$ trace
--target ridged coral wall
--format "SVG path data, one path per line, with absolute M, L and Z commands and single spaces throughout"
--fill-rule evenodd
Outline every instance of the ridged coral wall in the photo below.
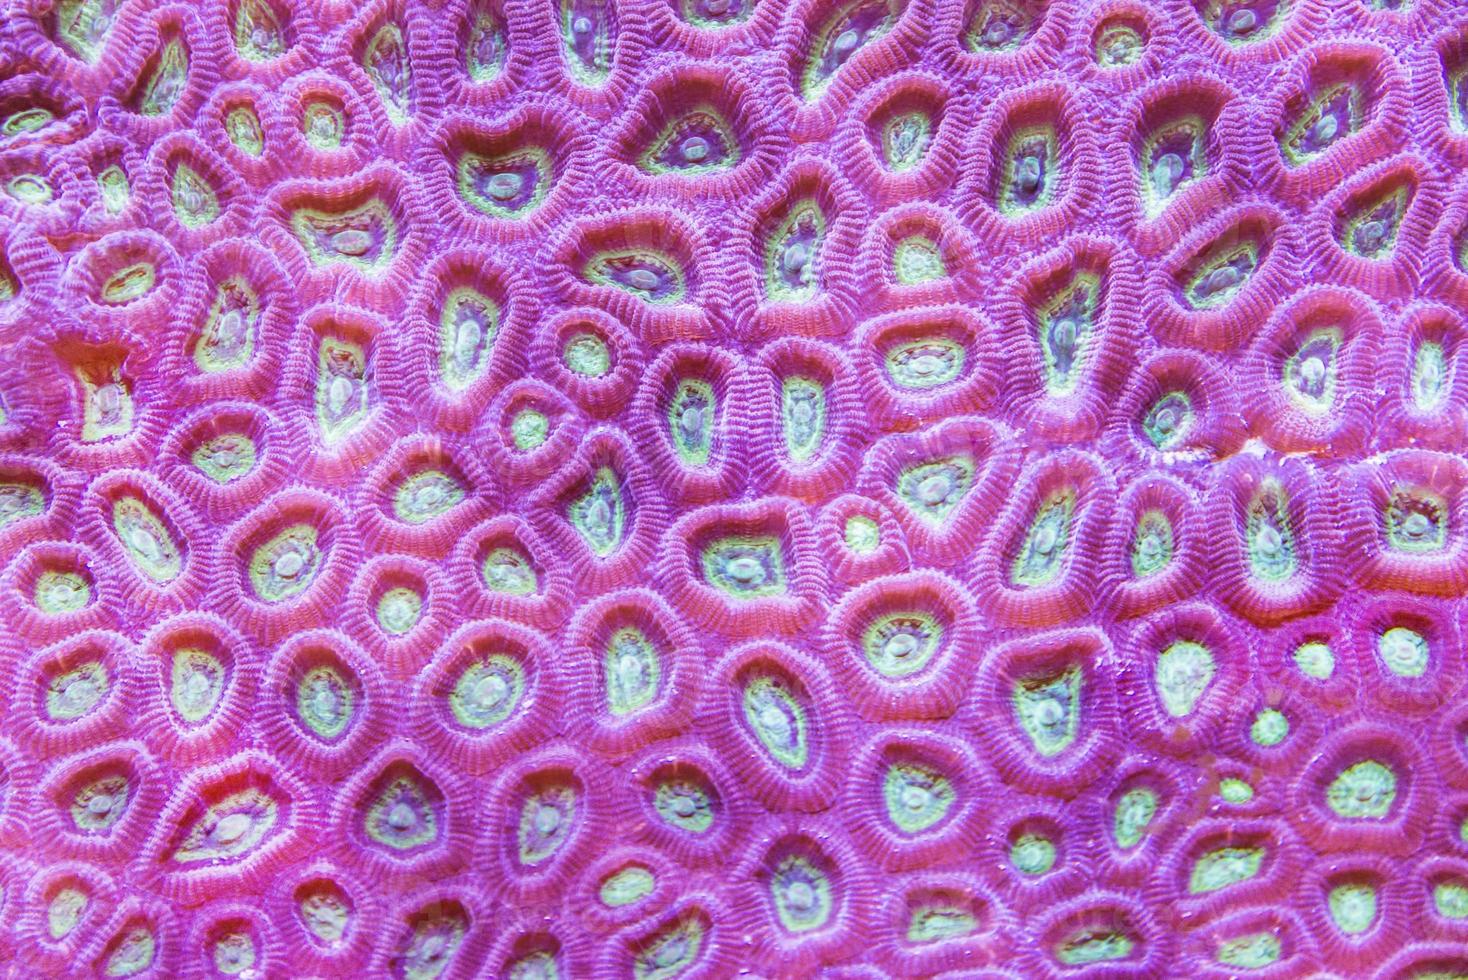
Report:
M 0 19 L 0 974 L 16 977 L 1087 977 L 1468 976 L 1468 732 L 1463 625 L 1468 580 L 1468 8 L 1449 0 L 286 0 L 3 0 Z

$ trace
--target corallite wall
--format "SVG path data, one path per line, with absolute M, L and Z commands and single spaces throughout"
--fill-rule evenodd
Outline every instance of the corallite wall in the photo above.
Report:
M 0 21 L 0 977 L 319 978 L 1391 978 L 1468 978 L 1468 461 L 1468 7 L 1450 0 L 317 0 L 2 0 Z

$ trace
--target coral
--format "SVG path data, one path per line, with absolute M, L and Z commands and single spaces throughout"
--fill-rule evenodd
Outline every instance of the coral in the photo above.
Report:
M 1468 7 L 1450 0 L 0 0 L 0 976 L 493 978 L 1228 978 L 1468 976 Z

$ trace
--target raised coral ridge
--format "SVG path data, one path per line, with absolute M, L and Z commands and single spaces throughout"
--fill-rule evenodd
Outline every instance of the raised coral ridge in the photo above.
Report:
M 0 0 L 0 977 L 831 978 L 1468 977 L 1468 458 L 1468 6 L 1437 0 Z

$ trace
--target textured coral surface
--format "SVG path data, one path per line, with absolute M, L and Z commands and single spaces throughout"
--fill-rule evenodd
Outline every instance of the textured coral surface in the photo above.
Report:
M 985 977 L 1468 977 L 1468 735 L 1463 624 L 1468 578 L 1468 8 L 1444 0 L 6 0 L 0 3 L 0 864 L 0 974 L 9 977 Z

